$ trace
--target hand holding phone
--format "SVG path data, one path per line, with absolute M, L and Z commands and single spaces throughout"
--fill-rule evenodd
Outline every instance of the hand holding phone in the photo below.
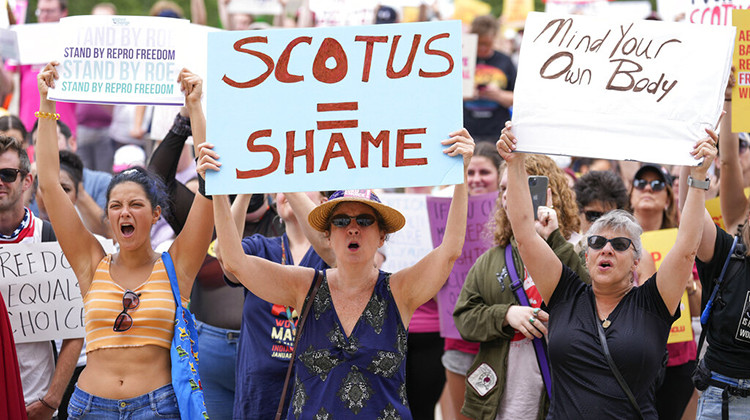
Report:
M 528 179 L 529 188 L 532 200 L 534 220 L 537 220 L 538 207 L 546 205 L 548 182 L 548 177 L 544 176 L 529 176 Z

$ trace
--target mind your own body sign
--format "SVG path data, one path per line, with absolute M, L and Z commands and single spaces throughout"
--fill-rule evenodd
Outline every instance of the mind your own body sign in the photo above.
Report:
M 119 16 L 75 16 L 62 19 L 59 26 L 60 34 L 57 58 L 60 64 L 57 68 L 60 77 L 56 82 L 55 88 L 49 91 L 49 99 L 69 102 L 172 105 L 182 105 L 185 100 L 176 79 L 187 58 L 187 31 L 189 27 L 187 20 L 157 17 Z
M 207 137 L 221 158 L 221 171 L 207 174 L 207 193 L 214 194 L 257 192 L 300 191 L 455 184 L 463 181 L 463 160 L 446 156 L 440 142 L 462 126 L 461 27 L 458 21 L 428 23 L 212 33 L 208 37 L 207 118 Z
M 531 13 L 527 21 L 520 54 L 518 75 L 514 96 L 513 130 L 518 138 L 518 151 L 622 160 L 634 160 L 667 164 L 694 165 L 695 161 L 689 153 L 697 140 L 706 136 L 704 128 L 714 128 L 720 115 L 733 51 L 734 28 L 638 20 L 622 21 L 593 17 Z

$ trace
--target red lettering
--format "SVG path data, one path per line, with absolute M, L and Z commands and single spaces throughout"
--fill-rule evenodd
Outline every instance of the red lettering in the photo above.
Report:
M 406 62 L 403 68 L 399 72 L 395 72 L 393 68 L 393 64 L 397 47 L 401 36 L 399 35 L 394 36 L 386 69 L 386 74 L 388 78 L 393 79 L 402 78 L 408 76 L 411 72 L 417 49 L 421 40 L 421 35 L 419 34 L 414 35 L 412 46 Z
M 388 36 L 356 36 L 354 41 L 366 42 L 366 48 L 363 69 L 362 82 L 368 82 L 370 73 L 374 43 L 377 42 L 386 43 L 388 40 Z
M 278 327 L 283 326 L 285 321 L 284 320 L 276 319 L 275 318 L 276 326 Z M 286 322 L 288 322 L 287 320 Z
M 425 45 L 424 50 L 427 55 L 436 55 L 440 56 L 444 58 L 448 61 L 448 69 L 444 71 L 440 72 L 427 72 L 420 69 L 419 74 L 420 77 L 429 78 L 435 78 L 442 77 L 451 73 L 454 67 L 454 62 L 452 57 L 447 52 L 439 50 L 435 50 L 430 48 L 430 44 L 435 40 L 445 38 L 449 38 L 450 35 L 447 33 L 442 33 L 432 37 L 427 41 Z
M 662 258 L 662 256 L 660 252 L 656 251 L 652 252 L 651 251 L 652 260 L 653 258 L 654 262 L 660 261 Z
M 300 75 L 291 75 L 288 71 L 288 66 L 292 49 L 299 44 L 304 42 L 311 45 L 312 37 L 307 36 L 303 36 L 294 39 L 289 43 L 280 56 L 276 66 L 275 76 L 278 81 L 284 83 L 293 83 L 303 81 L 304 77 Z
M 739 89 L 739 95 L 740 99 L 747 99 L 749 96 L 750 98 L 750 88 L 740 86 Z
M 746 41 L 750 40 L 750 30 L 742 30 L 744 31 L 739 31 L 739 41 Z
M 249 81 L 240 83 L 233 80 L 225 74 L 221 80 L 230 86 L 238 88 L 248 88 L 256 86 L 263 82 L 272 73 L 274 66 L 273 59 L 267 55 L 260 52 L 244 48 L 242 48 L 245 44 L 258 42 L 263 43 L 267 43 L 267 37 L 257 36 L 253 37 L 249 37 L 236 41 L 233 46 L 236 51 L 250 54 L 261 59 L 267 66 L 267 71 L 258 77 Z
M 271 129 L 255 131 L 254 133 L 249 136 L 247 144 L 247 149 L 251 152 L 267 152 L 272 154 L 272 161 L 270 165 L 263 169 L 242 171 L 238 169 L 236 171 L 236 175 L 237 179 L 246 179 L 264 176 L 275 171 L 278 167 L 280 160 L 280 155 L 277 149 L 270 145 L 255 145 L 254 143 L 256 139 L 263 137 L 270 137 L 272 133 Z
M 319 82 L 332 84 L 339 82 L 346 76 L 348 69 L 348 63 L 346 55 L 343 48 L 339 42 L 332 38 L 325 38 L 320 47 L 313 63 L 313 75 Z M 329 69 L 326 65 L 326 61 L 330 58 L 334 58 L 336 62 L 336 67 Z
M 405 150 L 414 149 L 421 149 L 421 143 L 406 143 L 404 138 L 408 135 L 419 134 L 426 134 L 426 128 L 418 128 L 416 129 L 398 129 L 397 134 L 396 167 L 407 166 L 419 166 L 427 164 L 427 158 L 414 158 L 408 159 L 404 157 Z
M 305 148 L 298 150 L 294 150 L 295 136 L 295 131 L 290 131 L 286 133 L 286 147 L 285 174 L 290 174 L 294 172 L 294 158 L 301 156 L 305 156 L 306 164 L 306 173 L 312 173 L 314 169 L 314 163 L 313 159 L 314 155 L 314 151 L 313 138 L 314 130 L 306 130 L 306 144 Z
M 361 167 L 365 168 L 369 167 L 369 144 L 371 144 L 378 149 L 382 144 L 382 167 L 387 168 L 389 165 L 389 135 L 390 131 L 384 130 L 379 133 L 375 139 L 370 132 L 362 132 L 361 137 Z
M 337 157 L 342 157 L 345 159 L 348 169 L 352 169 L 356 167 L 352 157 L 342 133 L 332 133 L 331 138 L 327 147 L 320 170 L 321 172 L 327 170 L 330 160 Z M 335 151 L 333 150 L 335 145 L 339 145 L 339 150 Z
M 739 70 L 750 70 L 750 59 L 740 59 L 739 62 Z

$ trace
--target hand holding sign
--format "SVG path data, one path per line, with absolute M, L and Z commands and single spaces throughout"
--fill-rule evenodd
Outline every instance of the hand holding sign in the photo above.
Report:
M 466 171 L 473 155 L 475 145 L 474 141 L 466 129 L 464 128 L 450 134 L 451 138 L 442 141 L 441 144 L 449 146 L 442 152 L 452 157 L 460 155 L 463 157 L 464 169 Z
M 50 88 L 54 88 L 55 84 L 55 80 L 59 78 L 59 76 L 56 67 L 60 63 L 56 61 L 52 61 L 46 65 L 44 69 L 37 75 L 38 87 L 41 103 L 42 105 L 48 102 L 54 102 L 47 99 L 47 95 Z M 40 111 L 46 107 L 40 106 Z

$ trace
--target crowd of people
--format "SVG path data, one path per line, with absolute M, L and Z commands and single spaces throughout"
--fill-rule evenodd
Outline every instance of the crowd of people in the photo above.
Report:
M 466 29 L 478 36 L 475 93 L 462 101 L 464 126 L 440 139 L 445 154 L 462 160 L 464 182 L 453 187 L 431 186 L 384 191 L 452 196 L 443 239 L 432 251 L 392 274 L 380 268 L 389 255 L 388 239 L 410 222 L 399 210 L 380 201 L 381 190 L 344 190 L 207 196 L 205 173 L 222 170 L 221 158 L 206 135 L 202 77 L 184 68 L 178 75 L 186 106 L 180 107 L 56 103 L 46 97 L 58 78 L 56 64 L 5 66 L 0 75 L 0 92 L 9 111 L 0 118 L 0 244 L 58 242 L 78 281 L 85 315 L 85 338 L 15 344 L 5 304 L 0 294 L 0 419 L 45 419 L 185 418 L 173 360 L 175 320 L 181 306 L 194 314 L 200 352 L 195 367 L 207 417 L 217 419 L 328 419 L 332 418 L 441 419 L 750 419 L 750 229 L 749 225 L 750 136 L 731 132 L 731 94 L 736 71 L 729 76 L 721 123 L 694 143 L 695 166 L 688 167 L 518 153 L 511 120 L 516 72 L 513 43 L 503 39 L 497 17 L 478 15 Z M 293 13 L 285 0 L 272 24 L 259 21 L 237 0 L 219 0 L 221 25 L 230 30 L 399 22 L 402 10 L 378 3 L 321 11 L 306 1 Z M 498 196 L 485 230 L 493 246 L 475 260 L 463 283 L 451 320 L 462 339 L 442 337 L 436 297 L 463 251 L 469 197 L 493 193 Z M 678 236 L 656 270 L 654 256 L 641 241 L 641 234 L 675 228 Z M 692 339 L 666 344 L 673 323 L 685 311 L 698 320 Z M 38 0 L 38 22 L 54 22 L 67 15 L 67 0 Z M 185 12 L 174 3 L 159 0 L 151 10 L 151 16 L 182 17 Z M 530 180 L 547 182 L 545 202 L 532 203 Z M 718 195 L 724 229 L 718 226 L 704 203 Z M 191 18 L 205 25 L 206 11 L 202 0 L 191 0 Z M 419 19 L 439 19 L 440 8 L 422 6 Z M 116 4 L 102 3 L 91 14 L 117 14 Z M 168 115 L 167 129 L 157 130 L 159 115 Z M 114 242 L 114 253 L 101 243 Z

